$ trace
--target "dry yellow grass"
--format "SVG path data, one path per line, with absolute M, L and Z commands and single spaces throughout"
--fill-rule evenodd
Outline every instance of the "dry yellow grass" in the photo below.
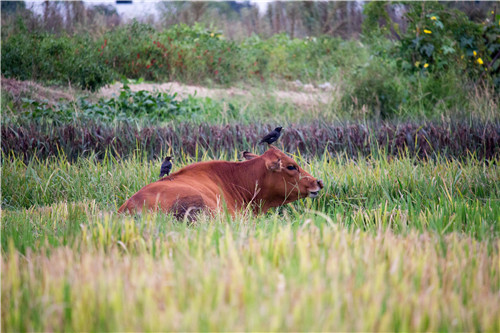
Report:
M 37 252 L 28 251 L 24 256 L 11 247 L 2 257 L 2 330 L 55 331 L 150 331 L 167 330 L 198 331 L 202 330 L 315 331 L 500 331 L 500 261 L 498 240 L 479 241 L 457 233 L 440 236 L 426 232 L 398 235 L 389 230 L 374 232 L 350 231 L 337 225 L 307 219 L 301 226 L 275 223 L 266 230 L 251 218 L 241 218 L 233 224 L 206 221 L 204 227 L 186 229 L 182 232 L 170 231 L 161 239 L 150 234 L 147 228 L 140 231 L 134 219 L 119 219 L 105 215 L 84 227 L 79 239 L 73 246 L 55 247 L 45 245 Z M 156 216 L 145 217 L 147 223 L 155 224 Z

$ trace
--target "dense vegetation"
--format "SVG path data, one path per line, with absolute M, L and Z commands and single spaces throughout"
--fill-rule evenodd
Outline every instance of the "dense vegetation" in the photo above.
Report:
M 232 219 L 225 215 L 205 216 L 192 225 L 174 221 L 170 215 L 154 214 L 134 218 L 115 216 L 116 207 L 142 186 L 156 179 L 161 159 L 147 161 L 138 156 L 122 162 L 109 157 L 101 163 L 90 157 L 71 164 L 65 159 L 31 160 L 27 165 L 17 158 L 4 165 L 2 187 L 4 213 L 2 217 L 2 330 L 143 330 L 147 328 L 166 330 L 278 329 L 371 330 L 473 330 L 498 331 L 500 277 L 498 258 L 500 175 L 498 167 L 473 160 L 465 164 L 441 160 L 423 163 L 405 156 L 391 161 L 382 157 L 356 161 L 346 158 L 306 160 L 297 155 L 295 159 L 310 172 L 326 182 L 321 197 L 297 202 L 260 217 L 245 215 Z M 186 155 L 177 156 L 175 170 L 196 160 Z M 45 304 L 63 304 L 60 311 L 54 311 Z
M 356 2 L 278 2 L 268 5 L 269 32 L 230 38 L 227 21 L 220 20 L 221 30 L 206 22 L 205 10 L 216 13 L 227 6 L 247 10 L 244 19 L 258 19 L 248 3 L 170 2 L 164 5 L 179 14 L 163 18 L 169 25 L 138 23 L 100 25 L 88 15 L 103 12 L 117 22 L 116 12 L 105 6 L 86 11 L 83 2 L 45 2 L 43 19 L 26 12 L 19 16 L 4 16 L 26 6 L 23 2 L 2 2 L 1 247 L 1 331 L 500 331 L 500 249 L 500 123 L 499 100 L 500 16 L 489 9 L 477 18 L 440 3 L 366 3 L 356 15 Z M 174 154 L 174 171 L 195 162 L 216 159 L 237 161 L 243 149 L 261 154 L 266 148 L 257 144 L 261 137 L 279 123 L 285 130 L 276 145 L 326 185 L 317 198 L 300 200 L 256 217 L 246 211 L 233 218 L 222 212 L 201 215 L 196 222 L 179 221 L 164 213 L 146 213 L 139 216 L 117 216 L 116 208 L 143 186 L 157 180 L 163 156 Z M 136 89 L 134 83 L 175 81 L 223 89 L 238 87 L 244 94 L 205 97 Z M 340 14 L 364 19 L 358 36 L 335 32 L 335 21 L 327 21 Z M 99 88 L 119 80 L 123 88 L 115 95 L 102 95 Z M 390 9 L 402 10 L 405 20 L 396 21 Z M 290 94 L 308 94 L 310 99 L 295 100 Z M 66 9 L 66 21 L 57 13 L 60 8 Z
M 470 108 L 470 93 L 488 96 L 499 87 L 500 15 L 490 14 L 487 20 L 480 23 L 472 21 L 460 11 L 448 9 L 436 3 L 429 3 L 424 6 L 408 4 L 406 16 L 409 24 L 405 31 L 396 30 L 399 41 L 391 41 L 384 36 L 390 27 L 379 28 L 377 19 L 384 18 L 384 3 L 366 5 L 367 19 L 364 23 L 365 35 L 361 41 L 349 40 L 323 35 L 305 38 L 291 38 L 286 34 L 278 34 L 266 39 L 254 35 L 240 41 L 229 40 L 215 29 L 207 29 L 199 25 L 176 25 L 163 30 L 136 21 L 93 36 L 86 33 L 69 35 L 56 35 L 38 30 L 30 31 L 20 19 L 17 29 L 7 29 L 2 34 L 2 75 L 26 80 L 30 79 L 59 84 L 75 84 L 85 89 L 95 90 L 114 80 L 123 78 L 159 81 L 179 81 L 198 84 L 234 84 L 239 81 L 256 84 L 278 80 L 298 80 L 317 84 L 329 82 L 339 85 L 343 108 L 359 108 L 366 106 L 370 115 L 385 118 L 407 113 L 435 116 L 444 110 Z

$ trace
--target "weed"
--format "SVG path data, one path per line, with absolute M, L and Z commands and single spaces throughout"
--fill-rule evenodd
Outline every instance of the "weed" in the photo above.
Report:
M 63 154 L 72 162 L 80 156 L 96 156 L 101 160 L 107 153 L 124 158 L 133 155 L 138 148 L 150 158 L 156 158 L 162 150 L 173 149 L 193 157 L 203 151 L 213 158 L 225 153 L 232 156 L 239 151 L 257 149 L 259 140 L 271 130 L 272 126 L 255 123 L 247 125 L 214 125 L 185 122 L 164 126 L 148 126 L 142 127 L 132 123 L 107 124 L 75 121 L 74 123 L 61 126 L 31 122 L 19 125 L 2 124 L 2 150 L 7 156 L 11 153 L 28 161 L 34 157 L 42 159 Z M 346 155 L 351 157 L 407 154 L 424 159 L 443 157 L 464 160 L 471 156 L 481 160 L 495 159 L 499 155 L 500 139 L 499 124 L 495 122 L 454 122 L 447 123 L 401 123 L 395 122 L 356 124 L 336 124 L 314 123 L 285 126 L 284 133 L 276 145 L 293 154 L 299 152 L 307 156 L 321 156 L 325 151 L 333 155 Z

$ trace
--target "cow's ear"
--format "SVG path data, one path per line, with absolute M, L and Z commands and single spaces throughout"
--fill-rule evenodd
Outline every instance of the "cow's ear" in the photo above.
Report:
M 266 161 L 266 166 L 268 170 L 276 172 L 280 172 L 282 168 L 282 164 L 280 159 L 279 159 L 275 161 Z
M 244 151 L 242 154 L 244 159 L 249 160 L 253 159 L 260 156 L 257 155 L 252 153 L 251 153 L 247 151 Z

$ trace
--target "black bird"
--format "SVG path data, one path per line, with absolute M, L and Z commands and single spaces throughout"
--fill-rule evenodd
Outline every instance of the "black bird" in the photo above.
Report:
M 265 136 L 262 139 L 259 143 L 260 144 L 264 143 L 268 143 L 269 145 L 276 141 L 280 136 L 282 128 L 283 127 L 276 127 L 275 129 Z
M 161 169 L 159 178 L 161 178 L 165 175 L 167 175 L 168 176 L 172 168 L 172 164 L 171 162 L 172 156 L 167 156 L 164 160 L 161 166 Z

